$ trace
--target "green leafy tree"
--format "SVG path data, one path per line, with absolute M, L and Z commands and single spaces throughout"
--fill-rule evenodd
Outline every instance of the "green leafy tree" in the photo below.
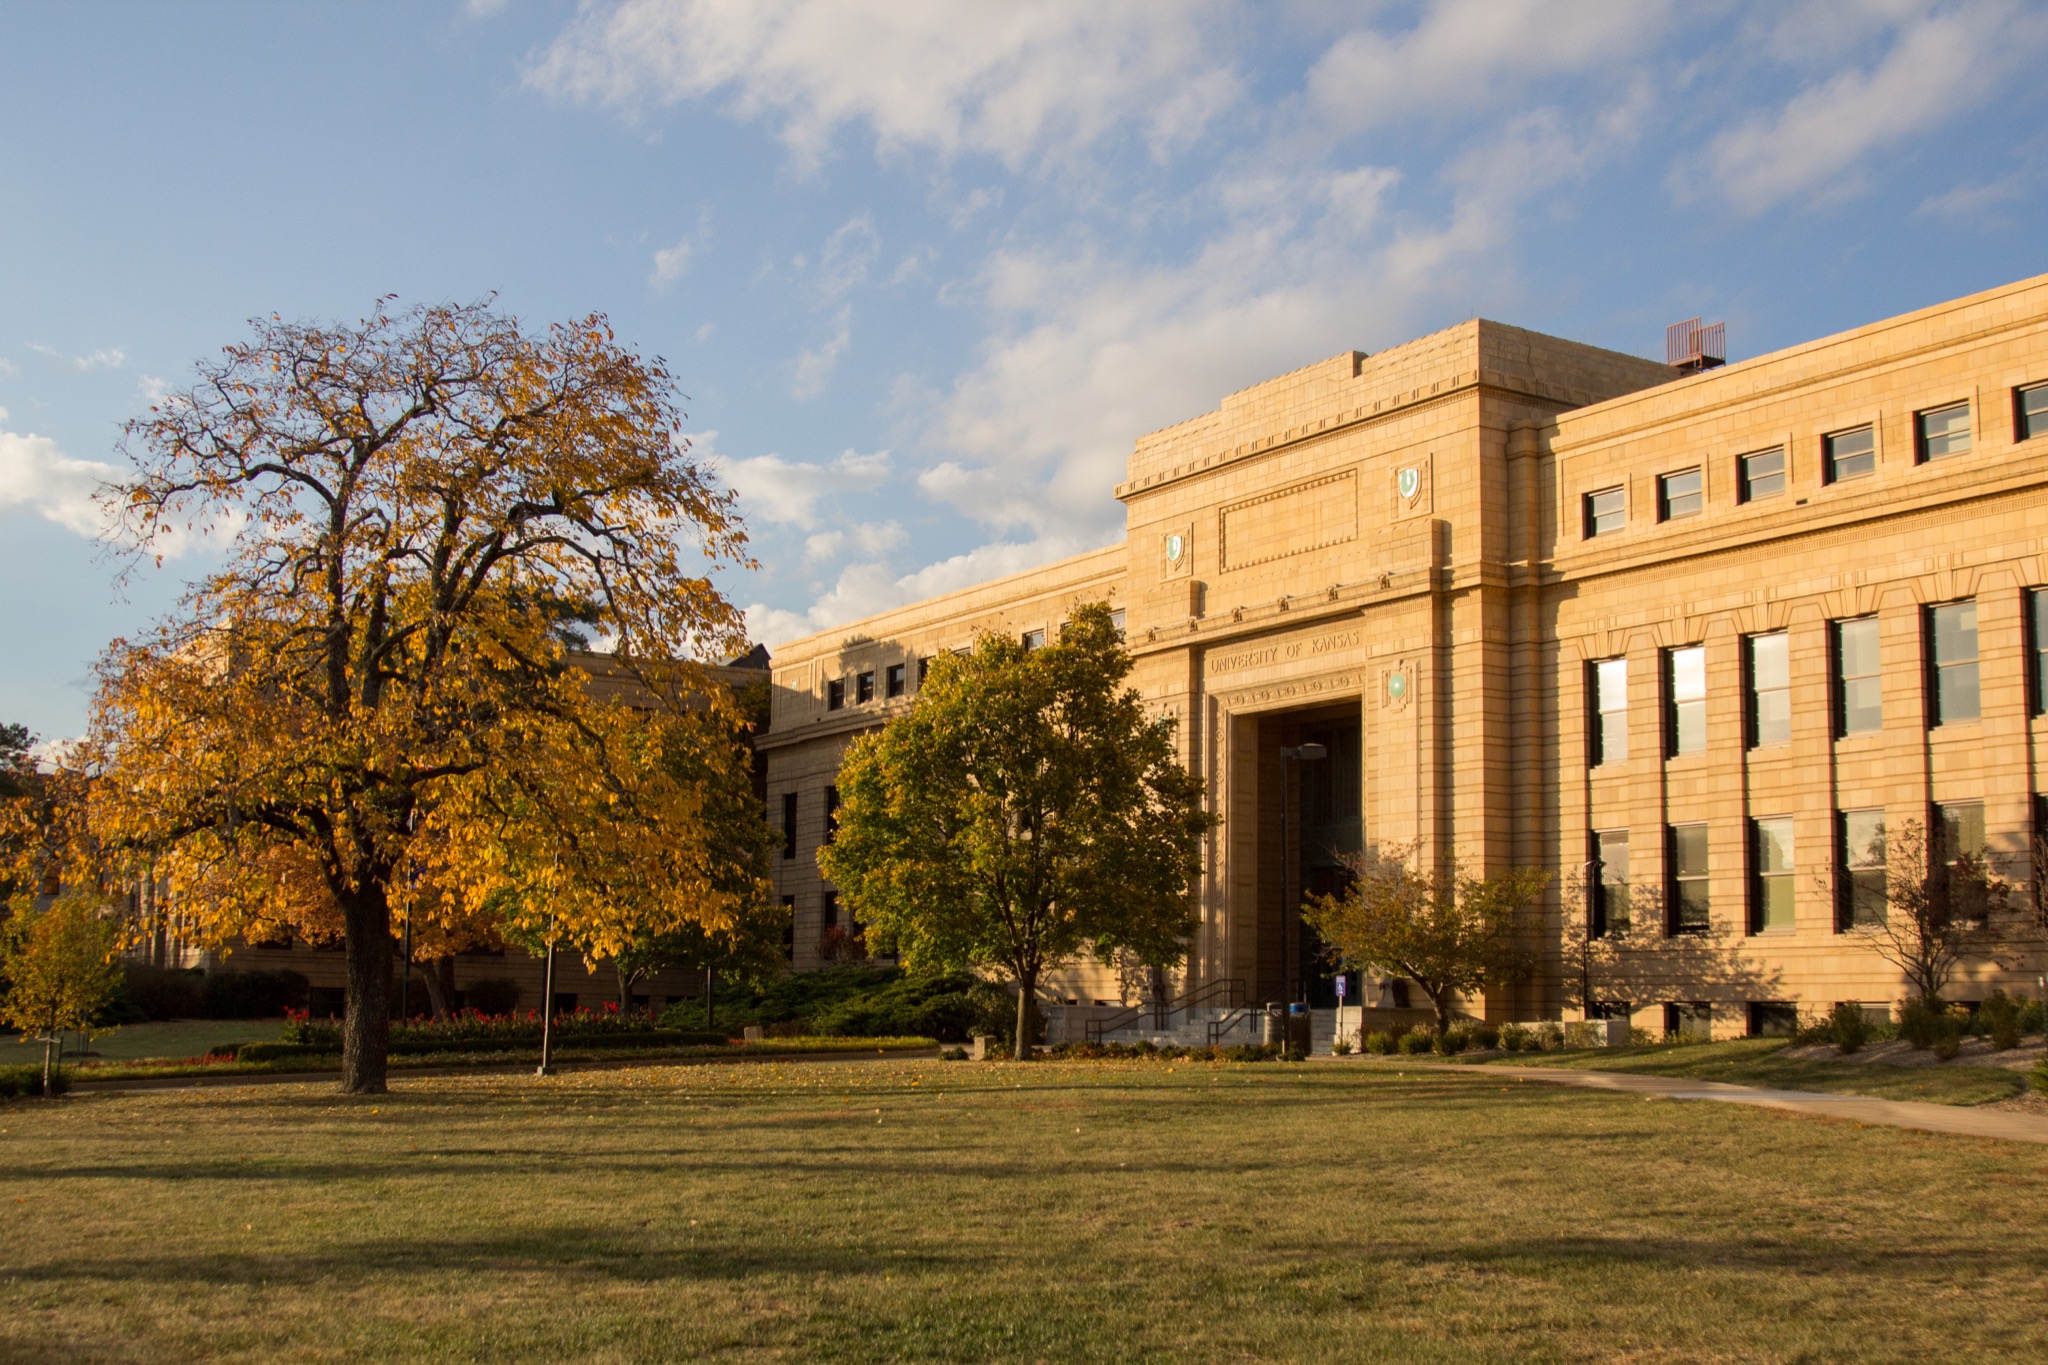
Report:
M 1526 978 L 1534 966 L 1529 937 L 1521 932 L 1520 912 L 1541 894 L 1550 874 L 1535 868 L 1511 868 L 1492 877 L 1477 877 L 1455 862 L 1443 872 L 1417 866 L 1417 843 L 1386 845 L 1345 857 L 1355 879 L 1342 895 L 1312 897 L 1303 907 L 1303 919 L 1321 936 L 1341 965 L 1406 977 L 1420 985 L 1433 1004 L 1440 1032 L 1451 1028 L 1458 998 L 1488 985 Z
M 1122 686 L 1132 667 L 1105 604 L 1080 607 L 1052 646 L 1030 651 L 1013 637 L 985 636 L 969 656 L 936 659 L 912 710 L 850 747 L 840 773 L 837 837 L 819 853 L 819 863 L 864 927 L 870 949 L 898 951 L 913 971 L 999 967 L 1019 989 L 1015 1056 L 1028 1057 L 1041 975 L 1091 951 L 1102 958 L 1126 949 L 1147 963 L 1177 963 L 1196 921 L 1190 891 L 1198 872 L 1200 838 L 1215 822 L 1202 808 L 1202 783 L 1178 761 L 1171 723 L 1147 718 L 1137 692 Z
M 26 1033 L 39 1034 L 45 1041 L 43 1093 L 48 1096 L 58 1031 L 86 1027 L 96 1012 L 110 1000 L 119 983 L 119 970 L 113 959 L 119 944 L 117 925 L 101 916 L 99 903 L 81 893 L 65 893 L 38 913 L 24 899 L 18 899 L 0 945 L 0 964 L 9 985 L 0 1002 L 0 1018 Z

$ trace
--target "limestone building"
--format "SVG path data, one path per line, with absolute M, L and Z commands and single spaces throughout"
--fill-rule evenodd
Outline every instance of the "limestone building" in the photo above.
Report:
M 1693 372 L 1479 319 L 1374 355 L 1347 352 L 1224 398 L 1216 410 L 1138 439 L 1116 495 L 1126 507 L 1126 539 L 1108 548 L 785 644 L 775 654 L 771 726 L 762 738 L 770 819 L 785 832 L 777 889 L 794 913 L 799 968 L 848 917 L 814 862 L 831 820 L 834 772 L 846 743 L 913 704 L 925 662 L 990 630 L 1051 638 L 1074 603 L 1105 599 L 1121 613 L 1146 701 L 1169 716 L 1222 821 L 1207 844 L 1186 984 L 1237 979 L 1255 1001 L 1321 996 L 1329 978 L 1295 909 L 1303 892 L 1335 886 L 1341 851 L 1410 840 L 1485 870 L 1535 863 L 1558 874 L 1545 909 L 1544 969 L 1511 996 L 1473 1003 L 1497 1019 L 1631 1013 L 1637 1025 L 1744 1033 L 1847 999 L 1882 1006 L 1902 996 L 1901 976 L 1851 930 L 1877 823 L 1943 828 L 2027 879 L 2048 773 L 2048 275 L 1728 366 Z M 1971 999 L 1998 983 L 2032 990 L 2043 959 L 2023 949 L 1967 968 L 1952 995 Z M 1072 1001 L 1115 999 L 1114 975 L 1088 966 L 1052 988 Z M 1371 1002 L 1392 1002 L 1402 983 L 1367 982 Z M 1312 740 L 1327 758 L 1291 757 Z

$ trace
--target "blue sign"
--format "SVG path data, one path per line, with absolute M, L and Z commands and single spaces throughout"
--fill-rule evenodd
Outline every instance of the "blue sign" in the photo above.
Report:
M 1348 976 L 1340 973 L 1335 979 L 1335 993 L 1340 1005 L 1346 997 L 1347 993 Z

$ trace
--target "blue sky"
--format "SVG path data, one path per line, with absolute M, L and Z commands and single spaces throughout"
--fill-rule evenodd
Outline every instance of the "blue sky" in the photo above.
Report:
M 261 314 L 356 318 L 385 292 L 407 301 L 496 297 L 533 324 L 603 310 L 627 342 L 668 358 L 683 381 L 697 447 L 740 492 L 762 568 L 724 580 L 769 643 L 1117 539 L 1122 510 L 1109 494 L 1136 435 L 1209 409 L 1228 391 L 1348 348 L 1377 350 L 1476 314 L 1660 358 L 1663 324 L 1697 314 L 1725 320 L 1737 359 L 2048 270 L 2048 7 L 2013 3 L 1459 3 L 1371 5 L 1082 2 L 1003 5 L 808 0 L 59 5 L 0 1 L 0 715 L 58 739 L 83 729 L 93 659 L 108 640 L 167 611 L 203 546 L 116 592 L 89 493 L 116 468 L 117 426 Z

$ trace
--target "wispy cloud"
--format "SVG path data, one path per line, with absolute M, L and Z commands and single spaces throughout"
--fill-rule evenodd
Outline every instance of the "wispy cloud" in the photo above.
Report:
M 739 495 L 743 514 L 806 531 L 816 529 L 820 501 L 839 493 L 871 489 L 885 481 L 892 468 L 887 450 L 864 454 L 848 449 L 830 463 L 821 464 L 787 460 L 776 454 L 739 458 L 718 455 L 715 450 L 716 430 L 692 438 L 702 455 Z
M 125 353 L 118 349 L 99 349 L 83 355 L 69 355 L 52 347 L 38 343 L 29 343 L 29 349 L 52 359 L 75 371 L 84 372 L 100 369 L 117 369 L 126 363 Z
M 814 399 L 823 392 L 840 359 L 851 343 L 851 309 L 843 306 L 836 315 L 833 334 L 819 346 L 804 349 L 798 357 L 791 385 L 792 396 L 800 400 Z

